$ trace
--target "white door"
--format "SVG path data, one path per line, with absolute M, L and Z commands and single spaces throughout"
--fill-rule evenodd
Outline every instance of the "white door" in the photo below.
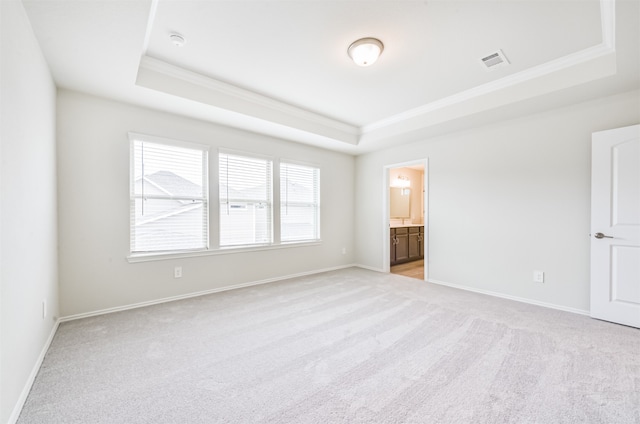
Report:
M 640 124 L 622 128 L 594 133 L 592 137 L 591 249 L 591 302 L 590 312 L 592 317 L 640 328 Z

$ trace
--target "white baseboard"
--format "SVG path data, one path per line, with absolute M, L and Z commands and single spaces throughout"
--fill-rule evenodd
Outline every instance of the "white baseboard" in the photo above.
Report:
M 41 366 L 45 356 L 51 344 L 60 323 L 60 319 L 57 319 L 54 324 L 46 341 L 37 359 L 18 399 L 8 420 L 7 424 L 15 424 L 17 421 L 30 391 Z
M 385 272 L 384 269 L 380 268 L 373 267 L 361 264 L 354 264 L 356 267 L 365 269 L 377 272 L 381 272 L 383 273 Z
M 428 278 L 426 281 L 432 283 L 472 292 L 474 292 L 491 296 L 520 302 L 554 309 L 588 316 L 590 315 L 590 311 L 540 301 L 514 296 L 492 291 L 475 288 Z M 378 272 L 386 272 L 382 268 L 378 268 L 360 264 L 355 264 L 356 267 Z
M 90 317 L 128 310 L 169 302 L 191 298 L 220 292 L 247 287 L 259 285 L 288 279 L 353 267 L 358 265 L 352 264 L 348 264 L 339 266 L 309 271 L 266 279 L 236 284 L 187 294 L 174 296 L 110 308 L 83 313 L 66 316 L 59 319 L 60 322 L 70 321 Z
M 569 312 L 584 315 L 590 315 L 590 311 L 555 304 L 528 299 L 487 290 L 479 289 L 461 285 L 446 282 L 428 278 L 428 282 L 436 284 L 473 292 L 520 302 L 544 307 Z

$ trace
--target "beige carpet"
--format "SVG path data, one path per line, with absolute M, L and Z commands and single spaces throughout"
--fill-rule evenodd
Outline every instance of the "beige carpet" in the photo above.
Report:
M 404 277 L 354 268 L 91 318 L 61 324 L 19 419 L 19 423 L 500 423 L 640 423 L 640 331 L 572 314 L 443 287 Z

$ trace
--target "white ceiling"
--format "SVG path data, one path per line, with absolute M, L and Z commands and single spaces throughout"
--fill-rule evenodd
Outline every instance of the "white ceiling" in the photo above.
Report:
M 357 154 L 455 130 L 640 87 L 640 3 L 636 0 L 469 0 L 402 1 L 306 0 L 290 1 L 84 0 L 22 0 L 58 86 L 336 150 Z M 386 48 L 376 64 L 364 68 L 354 65 L 347 55 L 347 46 L 356 39 L 369 36 L 381 39 Z M 486 72 L 478 59 L 501 48 L 511 65 Z M 176 48 L 168 38 L 173 31 L 184 35 L 186 44 Z

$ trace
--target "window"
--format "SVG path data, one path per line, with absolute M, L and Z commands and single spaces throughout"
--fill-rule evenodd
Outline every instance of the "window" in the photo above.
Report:
M 320 169 L 312 166 L 288 162 L 257 155 L 221 150 L 218 156 L 217 181 L 211 177 L 211 183 L 219 185 L 214 202 L 219 202 L 219 218 L 214 233 L 220 237 L 214 241 L 209 240 L 209 196 L 208 147 L 200 145 L 140 134 L 130 133 L 130 258 L 133 262 L 148 260 L 158 254 L 194 252 L 199 256 L 205 250 L 213 254 L 229 248 L 259 248 L 303 242 L 315 242 L 320 240 Z M 216 247 L 210 251 L 210 242 Z M 279 174 L 274 176 L 274 166 Z M 274 205 L 274 193 L 278 202 Z
M 135 134 L 131 134 L 130 213 L 130 248 L 133 253 L 190 251 L 208 249 L 208 147 Z
M 270 244 L 273 242 L 272 217 L 272 161 L 264 158 L 250 157 L 221 152 L 219 156 L 219 186 L 220 208 L 220 247 Z
M 281 222 L 281 241 L 286 242 L 319 240 L 319 176 L 320 170 L 317 168 L 282 162 L 280 166 L 280 196 L 281 204 L 280 208 Z

